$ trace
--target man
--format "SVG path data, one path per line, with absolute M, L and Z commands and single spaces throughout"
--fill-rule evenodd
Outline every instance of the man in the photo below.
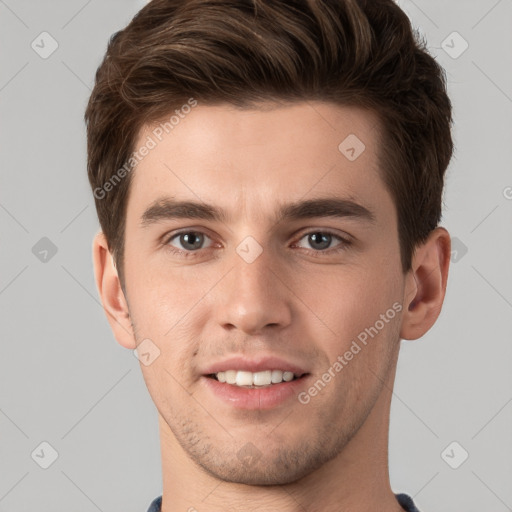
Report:
M 164 492 L 150 505 L 150 512 L 200 511 L 417 511 L 411 497 L 391 491 L 388 470 L 389 413 L 400 339 L 418 339 L 432 327 L 443 305 L 449 265 L 450 236 L 439 224 L 444 174 L 452 155 L 451 112 L 443 71 L 414 35 L 407 16 L 390 0 L 303 0 L 285 3 L 268 0 L 152 0 L 127 27 L 112 37 L 87 108 L 88 170 L 101 228 L 92 245 L 97 286 L 114 335 L 122 346 L 137 351 L 145 381 L 159 414 Z

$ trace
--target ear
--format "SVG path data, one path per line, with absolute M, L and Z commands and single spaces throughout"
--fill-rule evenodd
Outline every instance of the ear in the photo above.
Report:
M 402 339 L 412 340 L 423 336 L 433 325 L 439 316 L 445 296 L 448 274 L 451 252 L 451 241 L 450 236 L 446 229 L 439 227 L 432 231 L 425 243 L 416 248 L 412 260 L 412 266 L 406 277 L 406 282 L 404 300 L 404 310 L 400 335 Z
M 93 241 L 93 259 L 96 285 L 103 305 L 104 310 L 114 335 L 119 344 L 126 348 L 135 349 L 136 345 L 127 302 L 121 287 L 120 281 L 104 233 L 100 231 L 95 237 Z

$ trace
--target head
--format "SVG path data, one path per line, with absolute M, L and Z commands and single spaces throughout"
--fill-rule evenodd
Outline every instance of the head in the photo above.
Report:
M 368 420 L 392 375 L 400 338 L 418 338 L 434 324 L 442 304 L 448 268 L 449 238 L 440 225 L 444 175 L 452 154 L 451 109 L 442 69 L 429 54 L 404 13 L 390 0 L 337 0 L 286 2 L 224 0 L 152 1 L 136 15 L 129 25 L 111 38 L 87 107 L 88 169 L 103 237 L 95 246 L 97 283 L 117 340 L 130 349 L 149 339 L 160 356 L 142 370 L 154 402 L 180 448 L 205 470 L 222 478 L 245 483 L 285 483 L 301 477 L 338 455 Z M 277 356 L 305 374 L 295 390 L 304 393 L 329 372 L 328 384 L 281 407 L 229 408 L 216 419 L 207 408 L 212 367 L 235 355 L 254 361 Z M 198 256 L 183 258 L 183 237 L 170 235 L 183 226 L 203 234 L 187 239 L 211 244 Z M 327 246 L 344 248 L 319 257 L 303 251 L 327 232 Z M 248 470 L 237 456 L 250 442 L 257 447 L 259 461 Z M 345 202 L 320 206 L 312 203 L 295 208 L 282 206 L 327 197 Z M 205 208 L 175 207 L 167 199 L 201 203 Z M 343 154 L 345 139 L 355 143 L 356 159 Z M 239 249 L 242 241 L 253 257 L 244 259 Z M 275 425 L 271 441 L 260 426 Z M 311 229 L 297 238 L 301 228 L 317 226 L 315 239 Z M 324 215 L 327 209 L 343 209 L 343 215 Z M 349 350 L 354 355 L 342 363 L 338 357 Z M 205 204 L 224 211 L 224 216 L 216 215 Z M 109 252 L 116 265 L 110 269 Z

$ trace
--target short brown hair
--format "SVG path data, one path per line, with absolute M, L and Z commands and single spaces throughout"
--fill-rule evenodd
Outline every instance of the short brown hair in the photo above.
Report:
M 128 161 L 141 127 L 160 119 L 193 98 L 203 104 L 229 103 L 243 109 L 265 101 L 298 101 L 317 100 L 372 109 L 378 114 L 383 130 L 379 158 L 383 179 L 395 202 L 403 271 L 409 271 L 415 246 L 424 241 L 440 221 L 444 176 L 453 152 L 451 133 L 452 109 L 446 90 L 445 72 L 426 50 L 426 45 L 405 14 L 392 0 L 297 0 L 286 2 L 271 0 L 153 0 L 140 10 L 124 30 L 116 32 L 110 39 L 106 54 L 96 73 L 96 81 L 85 112 L 87 128 L 88 176 L 94 192 L 99 221 L 117 265 L 122 285 L 125 220 L 132 173 L 123 173 L 124 178 L 106 191 L 104 187 Z

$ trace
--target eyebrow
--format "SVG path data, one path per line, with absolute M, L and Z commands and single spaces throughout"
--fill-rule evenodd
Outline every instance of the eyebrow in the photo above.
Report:
M 371 210 L 349 199 L 327 197 L 287 203 L 280 207 L 276 216 L 277 221 L 288 220 L 297 220 L 320 217 L 352 218 L 372 223 L 376 220 L 375 215 Z M 141 217 L 141 226 L 144 228 L 163 220 L 182 219 L 200 219 L 225 223 L 229 222 L 229 216 L 225 210 L 209 204 L 193 201 L 179 201 L 172 197 L 161 197 L 153 202 L 144 212 Z

